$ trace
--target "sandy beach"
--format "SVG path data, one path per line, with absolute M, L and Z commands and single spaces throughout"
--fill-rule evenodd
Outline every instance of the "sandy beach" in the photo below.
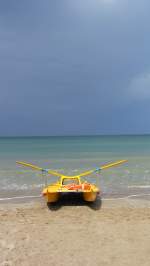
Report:
M 0 265 L 6 266 L 17 266 L 21 265 L 25 266 L 44 265 L 112 265 L 136 265 L 149 266 L 150 258 L 150 202 L 147 200 L 107 200 L 100 203 L 97 209 L 85 204 L 70 204 L 69 202 L 52 208 L 48 207 L 42 199 L 36 202 L 20 203 L 11 204 L 7 203 L 0 205 Z

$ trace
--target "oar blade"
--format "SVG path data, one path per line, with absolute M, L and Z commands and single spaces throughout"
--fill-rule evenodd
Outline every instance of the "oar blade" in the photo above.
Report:
M 55 176 L 59 176 L 57 177 L 64 176 L 62 174 L 57 172 L 50 169 L 44 169 L 35 165 L 28 163 L 20 161 L 16 161 L 16 163 L 25 167 L 32 168 L 30 169 L 41 171 L 49 174 Z
M 25 167 L 31 168 L 31 169 L 40 171 L 44 170 L 42 168 L 32 164 L 20 161 L 16 161 L 16 163 Z
M 121 161 L 117 161 L 113 163 L 106 164 L 100 167 L 100 170 L 107 169 L 112 167 L 117 166 L 123 163 L 127 162 L 127 160 L 119 160 Z
M 107 169 L 111 167 L 117 166 L 123 163 L 127 162 L 127 160 L 119 160 L 121 161 L 117 161 L 112 163 L 106 164 L 96 169 L 90 170 L 82 173 L 77 176 L 82 177 L 87 176 L 93 173 L 96 173 L 97 171 L 97 173 L 102 170 L 105 169 Z

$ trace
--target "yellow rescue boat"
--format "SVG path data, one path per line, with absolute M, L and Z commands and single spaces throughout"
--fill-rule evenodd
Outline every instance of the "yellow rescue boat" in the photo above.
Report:
M 45 187 L 42 194 L 46 198 L 47 202 L 56 202 L 59 198 L 62 192 L 63 193 L 67 193 L 72 192 L 79 193 L 83 193 L 83 197 L 85 201 L 95 201 L 97 196 L 100 192 L 100 189 L 94 184 L 89 183 L 83 180 L 81 180 L 80 176 L 75 177 L 71 177 L 61 176 L 59 180 L 56 183 L 48 185 L 49 186 Z
M 97 195 L 100 194 L 100 189 L 97 185 L 90 182 L 90 183 L 83 179 L 82 178 L 84 177 L 108 168 L 127 162 L 127 160 L 122 160 L 112 163 L 106 164 L 96 169 L 87 171 L 76 176 L 67 176 L 57 172 L 50 169 L 44 169 L 35 165 L 29 163 L 17 161 L 16 163 L 23 166 L 31 168 L 31 169 L 40 171 L 43 173 L 48 174 L 59 177 L 58 181 L 55 183 L 50 184 L 45 186 L 42 192 L 42 194 L 45 198 L 47 202 L 47 203 L 51 203 L 56 202 L 59 200 L 61 194 L 64 193 L 71 193 L 69 192 L 76 193 L 82 193 L 83 195 L 83 199 L 88 202 L 92 202 L 96 201 Z

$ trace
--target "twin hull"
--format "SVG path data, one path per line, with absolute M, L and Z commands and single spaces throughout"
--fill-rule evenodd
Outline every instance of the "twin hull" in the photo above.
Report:
M 45 197 L 47 202 L 50 203 L 57 202 L 59 200 L 61 193 L 59 192 L 46 192 L 48 193 L 44 194 Z M 82 192 L 83 196 L 83 199 L 88 202 L 94 202 L 96 199 L 98 192 Z M 77 193 L 79 192 L 74 192 Z M 65 193 L 67 193 L 66 191 Z

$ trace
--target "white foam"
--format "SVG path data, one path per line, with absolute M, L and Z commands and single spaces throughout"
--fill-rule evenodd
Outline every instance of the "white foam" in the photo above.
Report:
M 123 197 L 113 198 L 103 198 L 104 202 L 106 200 L 122 200 L 134 197 L 146 196 L 150 196 L 150 193 L 145 193 L 147 194 L 143 193 L 145 194 L 135 194 Z
M 32 198 L 38 198 L 42 197 L 42 195 L 34 196 L 30 195 L 32 196 L 23 196 L 9 197 L 7 198 L 3 197 L 5 198 L 0 198 L 0 201 L 10 200 L 17 199 Z
M 9 184 L 5 183 L 7 184 L 2 184 L 1 187 L 2 190 L 16 190 L 14 191 L 23 190 L 21 191 L 35 188 L 41 188 L 45 185 L 43 184 L 33 184 L 27 185 L 29 184 L 18 185 L 15 183 Z
M 132 186 L 128 186 L 128 188 L 150 188 L 150 185 L 130 185 Z
M 145 170 L 145 173 L 149 173 L 150 171 L 149 170 Z

